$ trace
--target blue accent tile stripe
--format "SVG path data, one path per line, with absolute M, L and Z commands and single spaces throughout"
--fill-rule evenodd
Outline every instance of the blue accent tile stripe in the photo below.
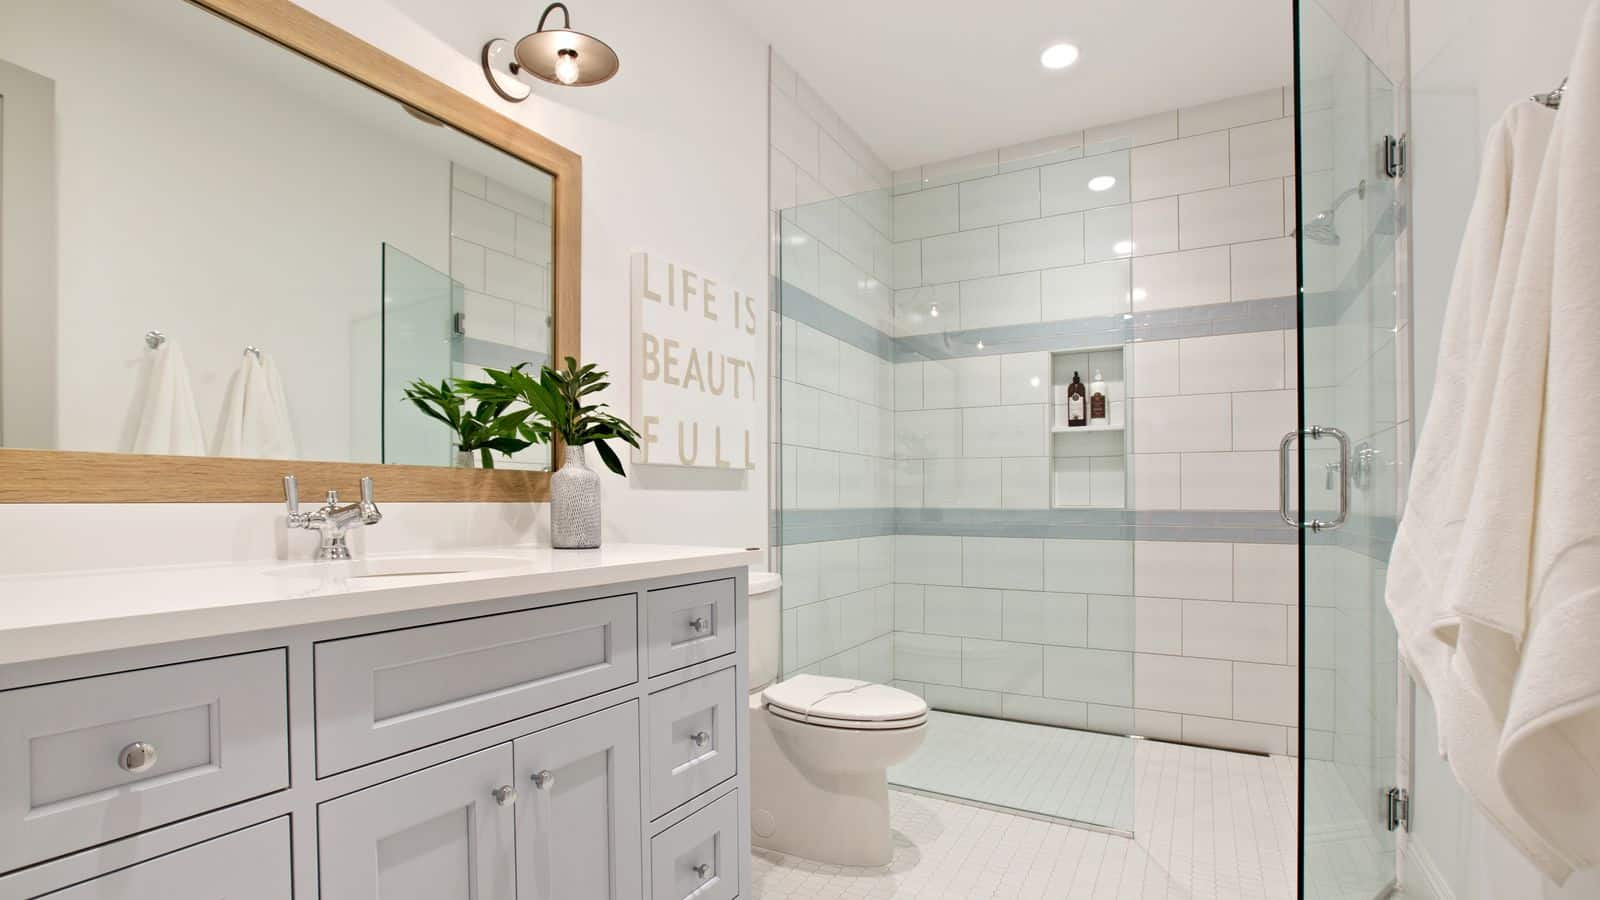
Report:
M 1296 531 L 1283 524 L 1274 511 L 1205 511 L 1051 510 L 922 508 L 870 508 L 830 510 L 786 510 L 776 515 L 775 530 L 784 545 L 898 534 L 1021 538 L 1295 543 Z

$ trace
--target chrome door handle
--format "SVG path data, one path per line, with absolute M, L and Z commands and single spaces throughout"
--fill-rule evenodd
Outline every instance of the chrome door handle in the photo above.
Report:
M 698 616 L 690 620 L 689 624 L 692 630 L 696 633 L 703 633 L 707 627 L 707 622 L 705 618 Z
M 118 766 L 125 771 L 136 774 L 148 771 L 155 766 L 158 756 L 156 747 L 146 742 L 138 741 L 127 745 L 118 752 Z
M 542 770 L 531 775 L 531 780 L 538 789 L 545 790 L 553 787 L 555 780 L 555 774 L 547 770 Z
M 517 794 L 514 788 L 510 785 L 502 785 L 492 791 L 492 795 L 498 805 L 502 807 L 510 806 L 516 802 L 517 798 Z
M 708 732 L 704 731 L 697 731 L 690 736 L 691 742 L 698 748 L 704 748 L 710 741 L 710 736 Z
M 706 863 L 701 863 L 692 867 L 693 872 L 697 878 L 703 881 L 710 875 L 712 868 L 710 864 Z
M 1350 511 L 1350 489 L 1352 468 L 1351 447 L 1348 435 L 1340 429 L 1326 426 L 1312 426 L 1306 429 L 1287 432 L 1280 443 L 1279 454 L 1280 474 L 1279 509 L 1281 518 L 1292 527 L 1309 528 L 1314 532 L 1331 531 L 1343 526 L 1347 522 Z M 1303 436 L 1319 439 L 1325 436 L 1332 436 L 1339 444 L 1339 461 L 1328 466 L 1329 476 L 1336 465 L 1338 471 L 1339 499 L 1337 516 L 1331 521 L 1315 519 L 1301 521 L 1289 512 L 1291 484 L 1289 457 L 1289 450 L 1297 438 Z

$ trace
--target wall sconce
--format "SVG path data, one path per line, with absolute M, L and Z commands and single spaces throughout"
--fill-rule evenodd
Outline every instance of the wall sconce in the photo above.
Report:
M 620 66 L 618 55 L 604 42 L 594 37 L 571 29 L 570 13 L 563 2 L 550 3 L 541 16 L 536 31 L 523 37 L 512 46 L 508 40 L 500 38 L 490 40 L 483 48 L 482 65 L 491 86 L 500 97 L 512 102 L 521 102 L 531 95 L 532 87 L 516 76 L 524 72 L 548 83 L 565 86 L 590 86 L 605 82 L 616 74 Z M 559 28 L 546 28 L 547 19 L 559 8 L 565 24 Z

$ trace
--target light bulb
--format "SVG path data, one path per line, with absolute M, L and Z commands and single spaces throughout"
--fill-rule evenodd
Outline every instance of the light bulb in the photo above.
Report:
M 1038 376 L 1034 376 L 1030 378 L 1030 386 L 1035 388 L 1040 386 L 1041 380 Z
M 1113 244 L 1112 249 L 1114 254 L 1123 256 L 1130 255 L 1133 251 L 1135 246 L 1133 242 L 1128 240 L 1123 240 Z
M 569 85 L 576 83 L 580 74 L 576 51 L 568 49 L 559 50 L 553 73 L 562 84 Z
M 930 317 L 934 318 L 938 318 L 940 314 L 937 304 L 931 304 L 929 310 Z
M 1116 185 L 1116 177 L 1108 175 L 1100 175 L 1090 179 L 1086 186 L 1092 191 L 1101 192 L 1109 190 Z
M 984 350 L 984 343 L 981 339 L 976 342 L 976 349 L 980 350 Z
M 1062 43 L 1050 46 L 1041 53 L 1040 62 L 1047 69 L 1060 69 L 1065 68 L 1077 60 L 1079 53 L 1078 48 L 1070 44 Z

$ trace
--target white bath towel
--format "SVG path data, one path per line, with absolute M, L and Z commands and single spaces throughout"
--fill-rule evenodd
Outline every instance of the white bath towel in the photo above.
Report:
M 295 459 L 299 457 L 298 448 L 284 385 L 273 356 L 263 351 L 260 355 L 263 370 L 266 378 L 269 395 L 275 411 L 278 446 L 282 453 L 273 458 Z
M 1431 694 L 1437 710 L 1440 738 L 1455 775 L 1486 816 L 1544 870 L 1563 877 L 1561 860 L 1515 810 L 1502 791 L 1496 773 L 1501 718 L 1451 670 L 1458 618 L 1446 595 L 1462 539 L 1462 531 L 1484 447 L 1483 434 L 1470 432 L 1480 414 L 1471 374 L 1483 363 L 1493 310 L 1509 305 L 1555 113 L 1534 103 L 1513 106 L 1490 133 L 1473 208 L 1458 259 L 1443 328 L 1435 390 L 1418 444 L 1404 513 L 1391 554 L 1386 593 L 1408 665 Z
M 187 364 L 176 341 L 169 338 L 156 348 L 131 450 L 135 453 L 148 454 L 202 456 L 206 454 L 206 443 L 194 396 Z
M 276 395 L 281 396 L 281 385 L 274 391 L 274 380 L 260 356 L 255 353 L 247 352 L 242 355 L 240 368 L 230 384 L 224 403 L 224 414 L 217 447 L 217 456 L 252 458 L 284 459 L 293 457 L 292 435 L 284 433 L 288 414 L 280 408 Z

